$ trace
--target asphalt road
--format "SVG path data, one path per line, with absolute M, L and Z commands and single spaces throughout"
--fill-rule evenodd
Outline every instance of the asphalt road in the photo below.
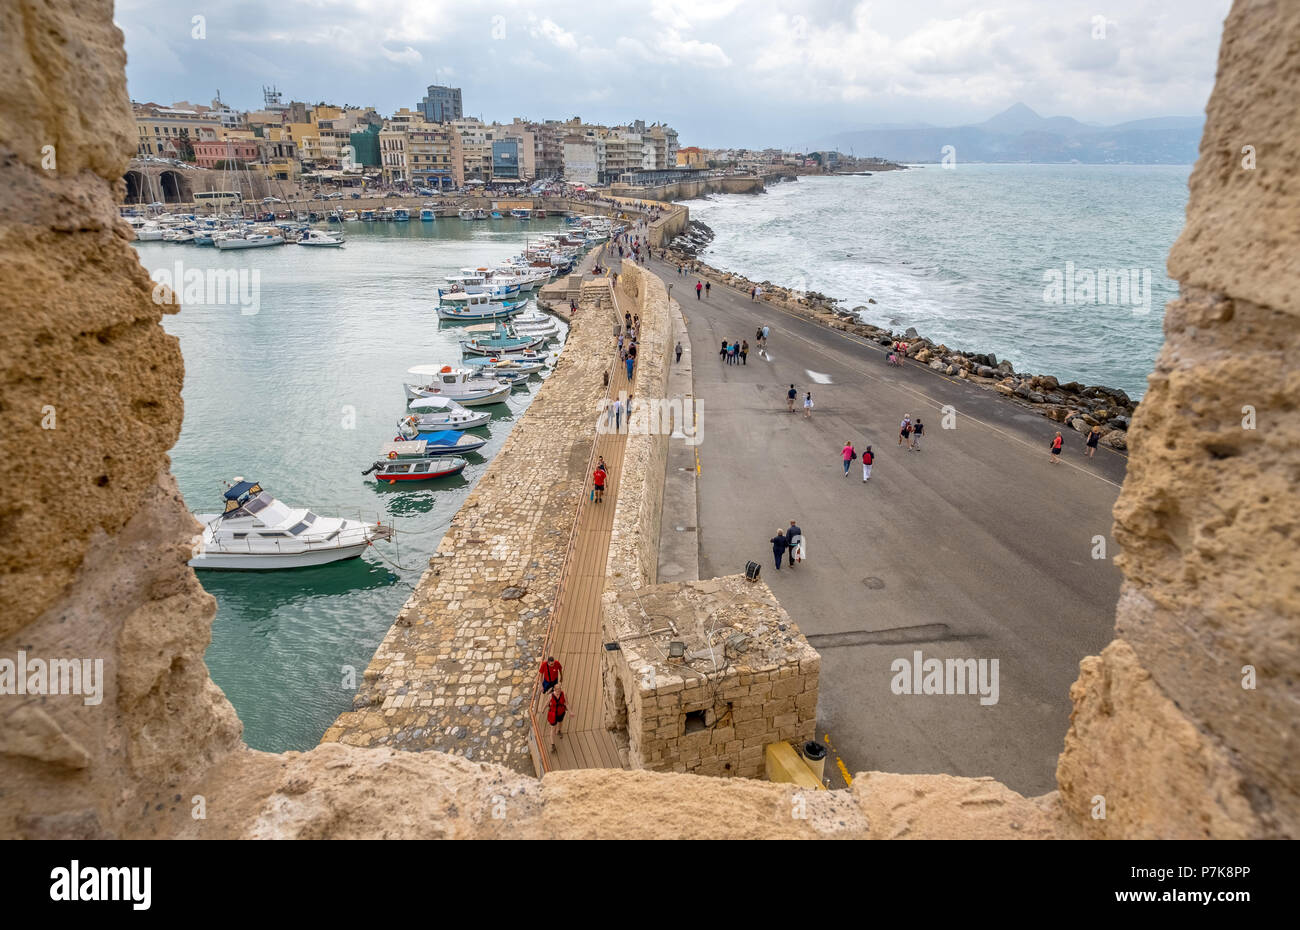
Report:
M 701 578 L 739 572 L 751 558 L 822 658 L 818 722 L 847 771 L 990 775 L 1029 796 L 1050 791 L 1068 723 L 1069 691 L 1082 657 L 1097 653 L 1111 639 L 1120 575 L 1112 564 L 1111 513 L 1128 459 L 1105 447 L 1086 460 L 1082 436 L 1067 428 L 1061 462 L 1053 465 L 1047 449 L 1058 425 L 983 389 L 909 361 L 903 368 L 889 367 L 881 348 L 800 319 L 715 283 L 708 300 L 695 300 L 694 279 L 678 278 L 675 267 L 656 261 L 649 267 L 671 284 L 687 318 L 700 419 L 698 527 Z M 923 659 L 998 659 L 996 704 L 972 694 L 895 694 L 895 660 L 913 661 L 919 649 Z M 807 536 L 808 560 L 795 569 L 774 570 L 769 538 L 795 518 Z M 864 484 L 859 459 L 844 478 L 840 451 L 846 439 L 877 453 L 871 481 Z M 912 453 L 898 446 L 899 423 L 905 413 L 926 423 L 922 449 Z M 720 343 L 749 339 L 748 365 L 727 366 L 717 357 Z M 772 333 L 766 358 L 754 349 L 755 330 L 765 323 Z M 801 393 L 796 413 L 787 413 L 786 392 L 792 382 Z M 815 405 L 811 419 L 803 418 L 802 392 L 811 389 Z M 1093 557 L 1103 536 L 1106 558 Z

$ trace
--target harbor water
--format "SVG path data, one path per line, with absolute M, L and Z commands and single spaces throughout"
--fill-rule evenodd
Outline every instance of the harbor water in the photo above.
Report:
M 435 289 L 462 267 L 491 266 L 522 251 L 527 238 L 563 227 L 561 219 L 464 221 L 446 218 L 431 222 L 343 224 L 344 248 L 277 247 L 232 251 L 159 241 L 135 244 L 147 270 L 237 269 L 256 292 L 256 308 L 232 304 L 188 306 L 164 320 L 165 329 L 178 338 L 185 358 L 184 419 L 181 437 L 171 452 L 173 470 L 190 511 L 219 513 L 224 482 L 240 476 L 259 481 L 276 499 L 323 515 L 379 519 L 398 528 L 395 543 L 379 543 L 359 559 L 319 567 L 263 572 L 199 572 L 199 579 L 219 603 L 206 660 L 214 680 L 236 706 L 248 745 L 266 751 L 307 750 L 350 704 L 365 667 L 435 550 L 449 522 L 543 381 L 538 375 L 513 391 L 508 403 L 490 406 L 492 423 L 470 433 L 490 438 L 460 476 L 389 487 L 361 474 L 395 435 L 397 417 L 406 410 L 402 376 L 414 364 L 457 364 L 464 325 L 438 322 Z
M 826 294 L 849 308 L 861 306 L 862 321 L 899 331 L 912 326 L 922 335 L 956 349 L 994 353 L 1022 370 L 1118 388 L 1141 398 L 1161 342 L 1164 305 L 1177 295 L 1177 285 L 1164 272 L 1167 255 L 1184 222 L 1190 166 L 990 165 L 958 164 L 950 170 L 932 164 L 866 176 L 815 176 L 773 185 L 762 195 L 719 195 L 688 202 L 691 217 L 711 227 L 716 237 L 701 257 L 707 263 L 758 281 Z M 1123 272 L 1124 289 L 1115 282 L 1114 271 Z

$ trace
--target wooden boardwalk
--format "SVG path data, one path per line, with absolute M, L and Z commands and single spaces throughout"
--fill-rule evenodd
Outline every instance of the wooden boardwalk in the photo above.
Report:
M 561 583 L 561 602 L 552 627 L 550 652 L 563 665 L 562 684 L 569 711 L 552 752 L 550 729 L 546 722 L 547 699 L 537 702 L 536 717 L 545 769 L 623 768 L 612 733 L 605 727 L 601 668 L 603 647 L 601 598 L 606 586 L 606 567 L 615 508 L 620 484 L 626 434 L 611 432 L 597 433 L 595 455 L 604 457 L 609 473 L 603 502 L 596 504 L 590 498 L 591 474 L 586 475 L 585 496 L 580 506 L 575 541 Z M 630 383 L 611 343 L 610 350 L 612 368 L 609 396 L 634 395 L 635 376 Z

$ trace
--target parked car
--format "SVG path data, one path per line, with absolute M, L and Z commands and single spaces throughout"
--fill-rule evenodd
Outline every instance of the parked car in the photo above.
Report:
M 352 192 L 351 195 L 352 199 L 360 199 L 362 196 L 360 192 Z
M 395 191 L 388 191 L 385 195 L 386 198 L 398 198 L 402 196 L 399 192 Z

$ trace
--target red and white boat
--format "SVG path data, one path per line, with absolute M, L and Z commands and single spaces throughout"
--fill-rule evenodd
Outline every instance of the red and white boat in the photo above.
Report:
M 459 474 L 468 464 L 466 459 L 456 456 L 423 458 L 400 458 L 376 461 L 370 468 L 363 472 L 363 476 L 374 472 L 377 480 L 382 483 L 394 484 L 399 481 L 423 481 Z

